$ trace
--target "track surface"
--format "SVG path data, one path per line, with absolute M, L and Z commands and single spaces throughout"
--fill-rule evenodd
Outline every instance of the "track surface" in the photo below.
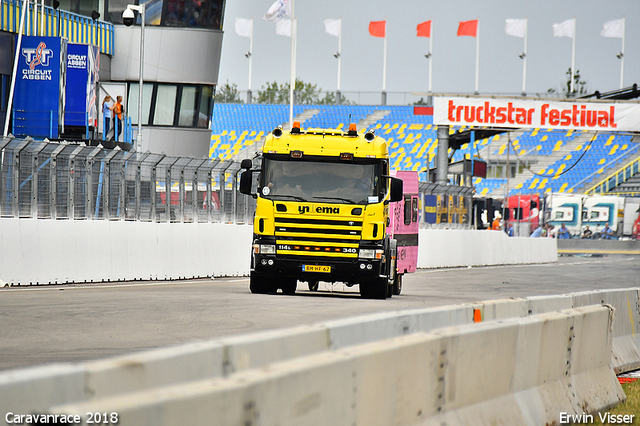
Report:
M 299 283 L 296 295 L 252 295 L 248 289 L 248 278 L 227 278 L 166 282 L 147 282 L 6 288 L 0 290 L 0 371 L 54 362 L 73 362 L 100 358 L 200 340 L 286 327 L 377 312 L 448 305 L 504 298 L 559 294 L 589 290 L 634 287 L 640 286 L 640 257 L 620 256 L 598 257 L 562 257 L 553 264 L 431 270 L 423 270 L 405 276 L 403 294 L 384 301 L 360 299 L 357 286 L 349 288 L 321 283 L 318 292 L 309 292 L 305 283 Z

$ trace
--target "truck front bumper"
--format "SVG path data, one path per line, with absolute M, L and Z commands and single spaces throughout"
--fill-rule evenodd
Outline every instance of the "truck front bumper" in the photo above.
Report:
M 381 276 L 384 266 L 383 260 L 375 259 L 324 259 L 320 260 L 307 257 L 299 259 L 281 258 L 276 255 L 265 255 L 254 252 L 252 260 L 252 270 L 261 275 L 277 276 L 295 278 L 301 281 L 309 281 L 344 282 L 353 284 L 372 280 Z M 309 272 L 304 269 L 315 269 L 313 265 L 325 270 L 330 269 L 326 272 Z

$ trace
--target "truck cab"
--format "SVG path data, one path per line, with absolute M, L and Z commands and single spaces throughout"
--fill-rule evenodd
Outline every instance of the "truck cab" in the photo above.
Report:
M 288 294 L 295 293 L 298 281 L 307 281 L 311 287 L 319 281 L 344 283 L 350 286 L 358 284 L 361 295 L 366 298 L 383 299 L 392 295 L 396 268 L 395 242 L 386 231 L 389 220 L 389 203 L 402 200 L 402 180 L 391 176 L 389 170 L 389 154 L 386 140 L 370 132 L 358 133 L 353 123 L 345 133 L 339 129 L 301 129 L 299 123 L 294 122 L 291 131 L 285 132 L 280 128 L 274 129 L 266 138 L 261 154 L 260 169 L 254 169 L 252 160 L 244 160 L 242 166 L 245 170 L 241 176 L 240 191 L 256 198 L 251 259 L 250 290 L 254 293 L 272 293 L 278 290 Z

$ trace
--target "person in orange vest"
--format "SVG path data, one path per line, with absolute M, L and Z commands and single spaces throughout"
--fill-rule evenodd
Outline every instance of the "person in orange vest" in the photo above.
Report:
M 500 230 L 501 228 L 500 224 L 501 218 L 502 217 L 498 214 L 496 214 L 494 219 L 492 223 L 491 229 L 494 230 Z
M 116 127 L 117 135 L 114 137 L 117 142 L 122 131 L 122 119 L 123 113 L 122 96 L 117 96 L 116 101 L 113 107 L 114 117 Z

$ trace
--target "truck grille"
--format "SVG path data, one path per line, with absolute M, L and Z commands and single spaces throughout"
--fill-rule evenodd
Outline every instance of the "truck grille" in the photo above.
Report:
M 287 257 L 306 256 L 338 258 L 357 258 L 362 229 L 362 220 L 317 219 L 319 218 L 275 216 L 275 225 L 276 249 L 278 254 Z

